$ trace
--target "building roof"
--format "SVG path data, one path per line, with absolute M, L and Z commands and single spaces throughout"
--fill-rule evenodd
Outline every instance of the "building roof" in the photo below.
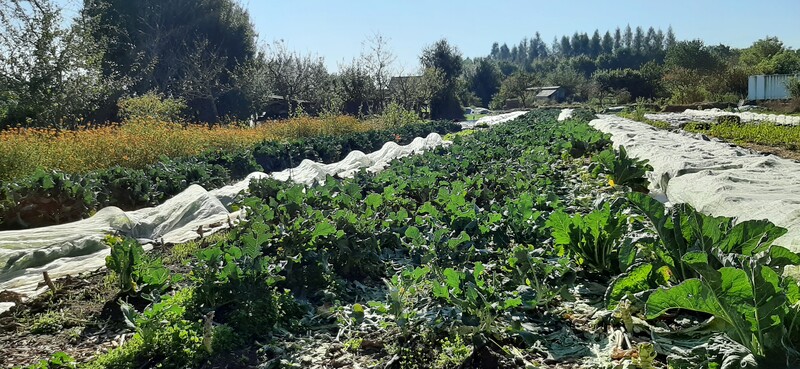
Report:
M 271 94 L 273 95 L 268 95 L 267 98 L 272 101 L 285 100 L 285 97 L 283 96 L 277 95 Z M 309 101 L 298 99 L 293 99 L 294 102 L 299 103 L 309 103 Z
M 559 89 L 561 89 L 561 86 L 544 86 L 540 87 L 530 87 L 525 90 L 529 91 L 533 91 L 537 92 L 536 97 L 549 98 L 556 94 Z
M 558 89 L 543 89 L 537 93 L 536 97 L 546 97 L 548 98 L 552 96 L 557 93 Z
M 538 86 L 534 87 L 529 87 L 525 90 L 531 91 L 550 90 L 557 90 L 561 88 L 561 86 Z
M 405 83 L 414 83 L 422 80 L 423 76 L 398 76 L 394 77 L 391 77 L 390 82 L 389 80 L 388 88 L 390 89 L 398 87 L 398 85 Z

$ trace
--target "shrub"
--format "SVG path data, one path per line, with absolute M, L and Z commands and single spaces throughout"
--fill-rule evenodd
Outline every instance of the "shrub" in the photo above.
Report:
M 380 117 L 383 127 L 388 128 L 395 128 L 404 126 L 418 121 L 419 117 L 412 111 L 404 109 L 403 107 L 395 102 L 391 102 L 386 108 Z
M 796 77 L 791 77 L 787 80 L 786 84 L 787 88 L 789 91 L 791 96 L 795 99 L 800 99 L 800 78 Z
M 152 120 L 177 123 L 182 121 L 182 114 L 187 108 L 186 102 L 182 99 L 165 97 L 164 95 L 152 92 L 149 92 L 141 96 L 123 98 L 118 101 L 119 113 L 119 117 L 124 121 Z
M 647 111 L 642 104 L 637 104 L 635 108 L 631 113 L 632 119 L 641 122 L 646 120 L 645 113 L 646 115 Z
M 498 94 L 493 95 L 492 99 L 488 107 L 492 110 L 503 110 L 505 106 L 505 102 L 506 102 L 505 98 L 498 93 Z
M 627 104 L 632 102 L 633 100 L 632 96 L 630 92 L 624 89 L 619 91 L 615 94 L 616 103 L 619 104 Z

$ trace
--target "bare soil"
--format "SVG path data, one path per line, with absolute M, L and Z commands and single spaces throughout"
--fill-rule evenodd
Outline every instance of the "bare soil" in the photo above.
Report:
M 761 153 L 768 154 L 772 154 L 782 158 L 798 161 L 800 161 L 800 151 L 779 147 L 762 145 L 751 143 L 739 142 L 738 145 L 755 151 Z
M 129 336 L 121 317 L 114 288 L 105 283 L 107 271 L 99 271 L 88 274 L 67 277 L 54 281 L 56 293 L 49 292 L 23 304 L 19 304 L 0 317 L 0 367 L 8 368 L 33 364 L 41 360 L 49 358 L 55 352 L 63 352 L 81 362 L 121 344 Z

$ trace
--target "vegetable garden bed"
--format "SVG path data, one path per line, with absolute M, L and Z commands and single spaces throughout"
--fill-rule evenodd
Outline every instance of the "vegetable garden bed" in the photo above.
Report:
M 613 151 L 609 137 L 589 127 L 587 115 L 579 112 L 574 119 L 557 123 L 555 111 L 535 111 L 507 124 L 457 138 L 451 147 L 395 161 L 387 170 L 309 187 L 266 179 L 250 184 L 253 197 L 242 202 L 250 216 L 223 239 L 201 245 L 181 262 L 141 253 L 134 241 L 112 238 L 108 280 L 123 311 L 114 321 L 129 325 L 126 342 L 96 357 L 79 356 L 84 367 L 300 367 L 467 368 L 602 367 L 659 368 L 794 366 L 799 335 L 794 324 L 800 292 L 796 281 L 782 274 L 784 267 L 800 263 L 800 256 L 771 243 L 786 231 L 762 220 L 733 224 L 731 219 L 708 217 L 682 204 L 668 210 L 645 194 L 647 163 L 630 158 L 624 149 Z M 58 307 L 49 309 L 18 309 L 10 324 L 16 337 L 48 336 L 14 324 L 22 319 L 37 321 Z M 61 353 L 49 362 L 72 360 Z
M 320 136 L 286 141 L 264 141 L 247 149 L 218 150 L 193 157 L 172 159 L 164 158 L 159 162 L 141 169 L 118 167 L 81 174 L 39 170 L 32 176 L 9 182 L 0 182 L 0 230 L 33 228 L 66 223 L 83 219 L 104 207 L 115 206 L 127 211 L 158 205 L 194 184 L 202 185 L 206 190 L 216 189 L 257 171 L 275 172 L 296 166 L 306 159 L 324 163 L 330 163 L 342 160 L 346 154 L 354 150 L 369 152 L 378 150 L 386 141 L 394 141 L 400 144 L 407 144 L 416 137 L 423 137 L 433 132 L 443 134 L 461 130 L 460 125 L 449 122 L 423 122 L 395 128 L 337 135 Z

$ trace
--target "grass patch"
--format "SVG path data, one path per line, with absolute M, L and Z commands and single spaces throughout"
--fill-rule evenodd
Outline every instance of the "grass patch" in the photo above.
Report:
M 641 114 L 634 112 L 626 113 L 624 112 L 619 114 L 621 117 L 633 120 L 647 124 L 660 129 L 669 130 L 673 128 L 669 123 L 661 121 L 652 120 L 645 118 L 643 113 Z
M 466 115 L 465 116 L 465 120 L 470 121 L 477 120 L 490 115 L 486 114 L 468 114 Z
M 170 265 L 177 264 L 181 264 L 194 256 L 196 252 L 210 244 L 215 244 L 224 240 L 227 236 L 227 232 L 220 232 L 204 238 L 175 245 L 164 255 L 164 263 Z
M 31 324 L 30 331 L 33 334 L 53 334 L 62 330 L 66 323 L 66 318 L 62 312 L 50 311 L 36 317 Z
M 464 137 L 472 135 L 477 131 L 473 129 L 466 129 L 468 130 L 463 130 L 458 132 L 446 134 L 443 138 L 444 140 L 451 141 L 455 139 L 457 137 Z

